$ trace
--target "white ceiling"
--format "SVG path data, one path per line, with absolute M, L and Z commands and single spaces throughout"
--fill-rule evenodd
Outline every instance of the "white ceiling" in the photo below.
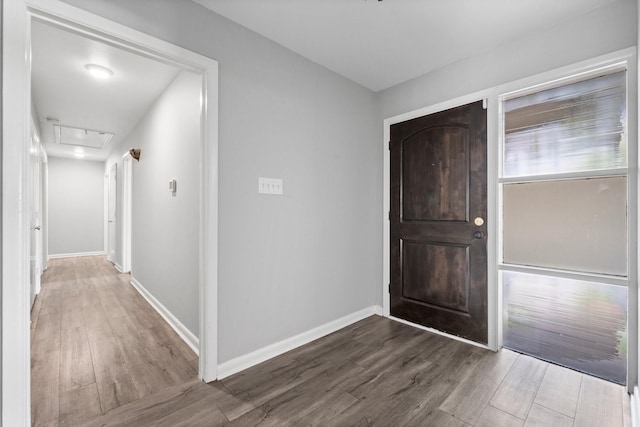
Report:
M 379 91 L 470 56 L 483 52 L 512 40 L 558 24 L 572 15 L 581 14 L 614 1 L 608 0 L 327 0 L 193 0 L 198 3 L 372 90 Z
M 67 31 L 38 21 L 32 25 L 32 96 L 38 115 L 46 152 L 51 156 L 75 157 L 75 146 L 55 144 L 53 124 L 47 122 L 46 118 L 55 118 L 62 125 L 90 130 L 114 133 L 114 137 L 103 149 L 83 148 L 85 160 L 105 160 L 112 150 L 144 115 L 152 104 L 179 72 L 177 68 Z M 106 66 L 115 73 L 110 79 L 97 80 L 86 71 L 85 65 L 90 63 Z

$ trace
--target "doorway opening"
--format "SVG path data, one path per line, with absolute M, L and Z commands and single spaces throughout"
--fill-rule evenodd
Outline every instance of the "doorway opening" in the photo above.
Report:
M 24 7 L 11 8 L 17 24 L 9 26 L 8 31 L 15 35 L 7 44 L 7 67 L 13 75 L 22 73 L 21 83 L 10 90 L 12 99 L 31 99 L 30 69 L 20 60 L 29 46 L 31 24 L 37 21 L 45 22 L 108 44 L 164 62 L 178 65 L 200 75 L 200 124 L 199 155 L 195 156 L 199 180 L 202 184 L 197 191 L 202 202 L 198 211 L 198 219 L 200 239 L 198 251 L 199 267 L 198 289 L 199 299 L 199 376 L 206 381 L 214 380 L 217 375 L 217 327 L 215 311 L 217 304 L 217 90 L 218 69 L 216 61 L 205 57 L 58 1 L 27 0 L 25 17 Z M 5 359 L 4 369 L 13 373 L 5 378 L 5 384 L 15 392 L 3 400 L 8 419 L 28 421 L 30 396 L 29 377 L 29 331 L 29 323 L 20 321 L 4 337 L 4 343 L 12 343 L 15 357 Z M 27 135 L 30 102 L 18 105 L 25 107 L 24 118 L 6 125 L 14 135 Z M 29 286 L 24 286 L 20 291 L 20 298 L 15 299 L 26 302 L 16 309 L 15 318 L 28 320 L 29 306 Z M 23 229 L 15 243 L 18 247 L 29 248 L 29 234 L 26 229 L 29 225 L 25 208 L 21 222 Z M 24 167 L 27 173 L 19 175 L 22 186 L 26 187 L 30 170 L 27 163 L 28 144 L 21 144 L 23 163 L 15 168 Z M 16 255 L 16 262 L 28 272 L 29 254 L 28 249 Z M 22 403 L 18 405 L 9 404 L 14 401 Z

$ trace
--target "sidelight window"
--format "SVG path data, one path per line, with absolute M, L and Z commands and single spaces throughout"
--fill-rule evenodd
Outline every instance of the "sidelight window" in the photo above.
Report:
M 502 238 L 500 267 L 503 290 L 503 346 L 619 383 L 626 382 L 627 290 L 629 274 L 629 262 L 627 100 L 627 70 L 618 68 L 583 79 L 505 97 L 502 101 L 503 118 L 501 187 L 502 203 Z

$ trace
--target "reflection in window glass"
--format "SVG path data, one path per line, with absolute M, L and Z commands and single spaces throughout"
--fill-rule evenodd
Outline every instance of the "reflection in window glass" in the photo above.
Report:
M 503 318 L 504 322 L 503 346 L 621 384 L 626 382 L 627 327 L 627 287 L 505 271 L 502 274 L 504 290 Z
M 626 71 L 614 73 L 504 101 L 505 142 L 504 146 L 503 177 L 511 177 L 622 168 L 627 167 L 626 110 Z

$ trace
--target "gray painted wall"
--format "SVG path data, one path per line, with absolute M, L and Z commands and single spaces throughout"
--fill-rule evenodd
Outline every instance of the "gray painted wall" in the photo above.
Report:
M 141 148 L 140 162 L 133 160 L 132 175 L 132 234 L 131 275 L 143 286 L 192 332 L 197 335 L 199 331 L 198 303 L 199 253 L 199 183 L 198 153 L 200 142 L 200 96 L 201 76 L 182 71 L 173 81 L 134 128 L 114 150 L 106 165 L 107 171 L 114 162 L 118 162 L 117 261 L 122 262 L 122 174 L 123 166 L 122 155 L 132 148 Z M 169 179 L 176 179 L 178 191 L 174 195 L 168 189 Z
M 145 0 L 141 1 L 69 0 L 73 4 L 217 60 L 220 66 L 219 161 L 220 174 L 219 245 L 219 361 L 223 362 L 303 332 L 376 303 L 381 272 L 381 236 L 379 222 L 377 160 L 378 140 L 374 96 L 372 92 L 313 63 L 191 2 Z M 283 178 L 284 197 L 257 195 L 258 176 Z
M 50 157 L 48 163 L 49 184 L 48 191 L 48 232 L 49 252 L 50 256 L 91 252 L 102 252 L 104 248 L 104 166 L 102 162 Z
M 378 100 L 380 108 L 380 120 L 423 107 L 435 104 L 557 68 L 635 45 L 637 40 L 636 31 L 636 0 L 617 0 L 608 5 L 585 14 L 575 17 L 549 29 L 495 48 L 487 52 L 450 65 L 378 93 Z
M 513 42 L 375 94 L 191 2 L 104 0 L 65 0 L 70 3 L 220 61 L 220 156 L 219 361 L 224 362 L 373 304 L 381 304 L 382 261 L 382 119 L 632 45 L 636 44 L 636 1 L 620 0 L 539 34 Z M 258 196 L 256 190 L 258 176 L 284 178 L 284 197 Z

